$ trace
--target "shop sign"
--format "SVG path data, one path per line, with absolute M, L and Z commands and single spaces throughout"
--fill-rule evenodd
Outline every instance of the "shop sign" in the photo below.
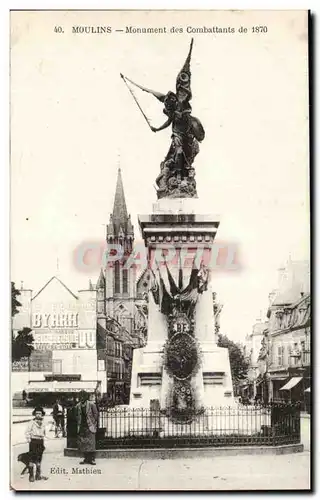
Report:
M 15 372 L 24 372 L 28 371 L 28 367 L 29 367 L 28 363 L 28 359 L 27 357 L 23 357 L 18 361 L 14 361 L 12 364 L 12 371 Z
M 96 330 L 74 330 L 72 331 L 50 332 L 52 331 L 38 333 L 36 332 L 33 333 L 34 339 L 34 347 L 38 350 L 60 350 L 83 349 L 96 349 Z
M 51 372 L 52 370 L 52 352 L 50 351 L 33 351 L 30 357 L 30 371 L 35 372 Z
M 72 312 L 65 313 L 56 313 L 52 314 L 44 313 L 34 313 L 32 316 L 32 329 L 38 329 L 36 328 L 42 329 L 46 328 L 50 329 L 63 328 L 78 328 L 78 313 Z
M 50 389 L 47 385 L 46 387 L 38 387 L 29 389 L 30 394 L 31 393 L 48 393 L 52 392 L 57 393 L 75 393 L 83 391 L 85 391 L 89 393 L 93 393 L 94 391 L 91 387 L 90 389 L 86 388 L 72 387 L 73 386 L 63 388 L 59 387 L 59 388 L 50 387 Z

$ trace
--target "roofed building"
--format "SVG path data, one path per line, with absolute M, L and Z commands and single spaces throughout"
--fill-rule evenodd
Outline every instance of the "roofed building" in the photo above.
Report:
M 19 299 L 21 306 L 18 313 L 13 317 L 13 332 L 14 336 L 25 327 L 30 328 L 34 339 L 34 350 L 29 358 L 23 358 L 13 363 L 11 383 L 13 393 L 26 392 L 29 399 L 51 405 L 56 398 L 69 399 L 83 389 L 92 394 L 106 391 L 106 376 L 105 371 L 100 369 L 97 359 L 97 349 L 96 326 L 97 322 L 96 307 L 96 291 L 89 288 L 74 293 L 57 276 L 53 276 L 34 296 L 32 290 L 20 289 Z
M 289 261 L 287 266 L 280 270 L 280 283 L 277 291 L 272 294 L 268 314 L 268 327 L 260 359 L 265 362 L 265 369 L 268 379 L 268 386 L 269 400 L 301 401 L 306 409 L 308 407 L 311 379 L 310 361 L 311 343 L 311 307 L 309 263 L 304 261 Z
M 147 295 L 149 284 L 149 270 L 141 269 L 128 259 L 133 256 L 134 246 L 134 228 L 127 210 L 121 171 L 119 168 L 118 173 L 113 208 L 106 230 L 106 241 L 109 257 L 101 271 L 96 285 L 97 297 L 97 318 L 100 343 L 99 356 L 101 365 L 104 358 L 107 372 L 109 397 L 118 402 L 128 402 L 130 383 L 132 356 L 132 348 L 141 347 L 145 341 L 147 328 Z

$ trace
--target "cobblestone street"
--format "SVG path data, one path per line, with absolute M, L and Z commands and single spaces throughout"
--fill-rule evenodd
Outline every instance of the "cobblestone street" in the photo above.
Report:
M 86 490 L 265 490 L 286 490 L 303 489 L 308 490 L 310 486 L 310 453 L 306 451 L 302 453 L 275 456 L 271 455 L 218 457 L 213 458 L 153 460 L 129 459 L 125 460 L 109 459 L 97 459 L 97 467 L 87 467 L 86 473 L 82 473 L 84 466 L 79 465 L 80 458 L 64 457 L 63 452 L 65 444 L 65 439 L 51 439 L 46 442 L 46 449 L 43 460 L 43 473 L 50 478 L 46 481 L 29 483 L 27 474 L 21 477 L 22 465 L 16 461 L 18 454 L 27 451 L 27 443 L 13 445 L 12 452 L 12 475 L 11 486 L 16 490 L 69 490 L 73 489 Z M 22 431 L 20 427 L 27 424 L 15 424 L 14 428 L 17 435 L 22 436 Z M 16 443 L 21 443 L 20 436 Z

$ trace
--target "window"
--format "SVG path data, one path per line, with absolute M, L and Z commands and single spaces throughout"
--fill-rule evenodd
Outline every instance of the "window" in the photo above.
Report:
M 114 265 L 114 293 L 120 293 L 120 265 L 119 261 L 116 261 Z
M 114 353 L 114 342 L 112 338 L 108 337 L 107 340 L 107 351 L 109 355 L 113 355 Z
M 278 346 L 277 349 L 277 364 L 278 366 L 282 366 L 283 362 L 283 346 Z
M 55 374 L 62 374 L 62 360 L 56 359 L 52 361 L 52 373 Z
M 119 362 L 115 362 L 115 371 L 114 369 L 117 378 L 121 379 L 122 377 L 121 368 L 121 364 Z
M 308 338 L 307 337 L 306 341 L 301 341 L 301 348 L 302 354 L 301 352 L 302 358 L 302 363 L 305 367 L 306 366 L 310 365 L 310 342 Z
M 115 342 L 115 356 L 117 357 L 121 357 L 121 343 L 119 342 Z
M 128 271 L 127 269 L 123 269 L 122 274 L 122 285 L 123 293 L 128 293 Z
M 298 347 L 298 343 L 294 343 L 293 352 L 294 355 L 293 360 L 293 365 L 297 365 L 298 363 L 298 354 L 299 350 Z

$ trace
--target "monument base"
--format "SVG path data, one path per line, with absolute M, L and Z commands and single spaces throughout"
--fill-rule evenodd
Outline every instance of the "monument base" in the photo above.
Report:
M 215 237 L 220 223 L 219 217 L 211 214 L 204 214 L 200 208 L 198 199 L 176 199 L 164 198 L 155 203 L 151 214 L 139 216 L 139 223 L 148 253 L 148 263 L 152 273 L 152 286 L 149 291 L 148 316 L 148 342 L 144 348 L 134 350 L 130 397 L 130 407 L 135 408 L 149 408 L 164 411 L 190 412 L 196 416 L 203 408 L 234 405 L 232 382 L 228 350 L 217 346 L 214 327 L 213 295 L 210 283 L 210 258 Z M 168 352 L 168 338 L 172 347 L 170 364 L 165 356 Z M 194 360 L 195 365 L 187 376 L 183 370 L 191 366 Z M 191 339 L 195 339 L 193 347 Z
M 137 408 L 148 408 L 159 405 L 161 410 L 165 410 L 166 406 L 166 400 L 164 396 L 167 392 L 168 380 L 168 376 L 163 365 L 163 342 L 149 342 L 145 347 L 134 351 L 132 371 L 130 399 L 130 407 Z M 203 389 L 202 399 L 207 407 L 216 406 L 235 406 L 234 400 L 230 365 L 229 360 L 228 349 L 219 347 L 213 342 L 207 342 L 199 343 L 201 352 L 202 362 L 200 370 L 202 374 L 203 386 L 200 390 Z

